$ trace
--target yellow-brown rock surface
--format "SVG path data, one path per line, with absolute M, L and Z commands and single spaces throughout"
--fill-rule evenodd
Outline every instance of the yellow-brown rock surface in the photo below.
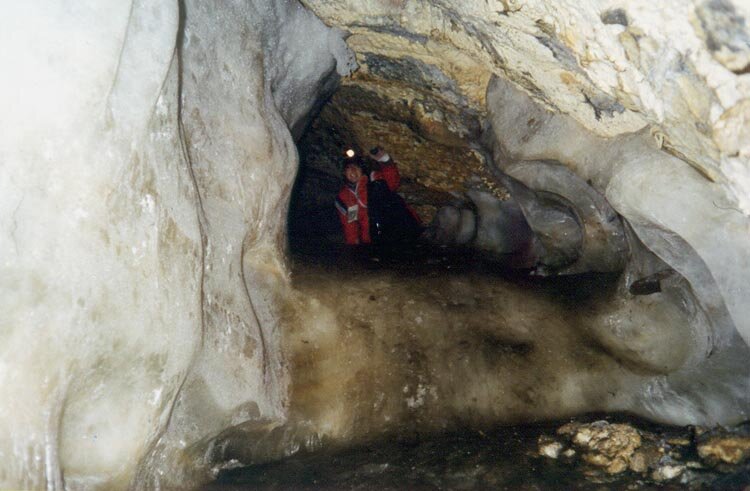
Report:
M 729 435 L 711 437 L 697 446 L 698 453 L 701 458 L 709 463 L 739 464 L 750 457 L 750 436 Z
M 711 179 L 729 184 L 737 193 L 746 211 L 750 208 L 750 148 L 742 143 L 747 119 L 746 102 L 750 97 L 746 18 L 750 17 L 750 7 L 743 1 L 718 2 L 670 0 L 655 5 L 647 0 L 635 0 L 620 8 L 602 0 L 567 2 L 525 1 L 424 2 L 412 0 L 338 1 L 303 0 L 328 25 L 336 25 L 352 33 L 349 41 L 366 76 L 388 79 L 392 71 L 383 62 L 415 68 L 423 89 L 461 106 L 483 111 L 487 82 L 493 74 L 509 80 L 550 109 L 569 115 L 594 134 L 607 137 L 629 133 L 651 126 L 661 147 L 690 163 Z
M 636 451 L 642 444 L 641 436 L 637 429 L 625 424 L 610 424 L 603 421 L 589 424 L 570 423 L 558 429 L 558 434 L 568 436 L 574 445 L 582 449 L 584 461 L 594 466 L 602 468 L 609 474 L 615 474 L 620 473 L 628 469 L 636 455 Z M 634 464 L 635 467 L 641 467 L 643 456 L 639 454 Z

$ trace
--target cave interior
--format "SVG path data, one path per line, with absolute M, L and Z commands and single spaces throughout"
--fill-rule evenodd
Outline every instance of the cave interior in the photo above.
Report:
M 737 0 L 673 1 L 663 10 L 649 0 L 568 2 L 359 0 L 89 2 L 73 7 L 61 0 L 8 3 L 0 29 L 2 65 L 22 67 L 3 76 L 0 106 L 10 108 L 0 134 L 0 305 L 5 315 L 0 336 L 0 487 L 39 489 L 185 489 L 215 480 L 219 490 L 248 483 L 273 488 L 315 484 L 317 470 L 354 447 L 353 470 L 333 477 L 332 488 L 375 485 L 478 489 L 530 480 L 541 458 L 565 448 L 574 452 L 552 464 L 534 486 L 576 485 L 656 486 L 675 478 L 703 484 L 703 471 L 716 478 L 715 467 L 747 482 L 748 469 L 700 455 L 724 425 L 739 425 L 727 439 L 743 459 L 750 456 L 750 393 L 749 213 L 750 11 Z M 414 248 L 347 252 L 333 202 L 341 183 L 343 151 L 350 148 L 361 155 L 379 144 L 399 163 L 402 195 L 423 220 L 425 232 Z M 277 465 L 277 484 L 246 479 Z M 544 436 L 576 416 L 593 423 Z M 603 453 L 576 440 L 602 435 Z
M 499 197 L 507 199 L 507 192 L 493 179 L 487 168 L 480 141 L 482 120 L 480 113 L 459 100 L 456 94 L 428 77 L 427 68 L 414 61 L 401 64 L 387 59 L 375 60 L 375 73 L 361 69 L 343 80 L 323 101 L 298 140 L 300 162 L 299 173 L 291 199 L 289 218 L 289 233 L 292 252 L 309 242 L 318 240 L 331 245 L 342 242 L 340 227 L 332 204 L 342 182 L 341 176 L 345 150 L 352 149 L 359 155 L 366 156 L 369 149 L 376 145 L 388 150 L 398 163 L 402 178 L 399 191 L 415 209 L 426 226 L 431 222 L 439 208 L 460 199 L 468 187 L 493 186 Z

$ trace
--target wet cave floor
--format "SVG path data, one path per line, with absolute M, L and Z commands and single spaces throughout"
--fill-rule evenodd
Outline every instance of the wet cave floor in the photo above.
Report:
M 632 470 L 611 474 L 586 462 L 585 452 L 580 449 L 572 456 L 573 444 L 569 441 L 565 448 L 571 449 L 566 457 L 562 452 L 554 458 L 542 455 L 540 441 L 559 438 L 557 430 L 572 419 L 478 429 L 476 425 L 441 431 L 391 430 L 378 437 L 348 446 L 340 444 L 323 444 L 310 451 L 303 449 L 281 460 L 220 470 L 214 482 L 202 489 L 209 491 L 262 490 L 467 490 L 490 489 L 526 490 L 663 490 L 698 489 L 750 491 L 750 462 L 732 466 L 702 465 L 697 457 L 695 428 L 660 425 L 626 414 L 597 414 L 575 416 L 575 422 L 599 424 L 622 423 L 649 434 L 654 442 L 660 442 L 661 462 L 694 463 L 693 467 L 683 465 L 679 476 L 667 479 L 656 478 L 651 470 L 639 473 Z M 476 254 L 425 245 L 413 245 L 408 247 L 346 248 L 323 244 L 293 249 L 293 274 L 314 283 L 324 271 L 334 269 L 342 276 L 355 275 L 367 281 L 368 275 L 391 274 L 442 278 L 447 276 L 467 278 L 488 276 L 524 289 L 559 298 L 570 304 L 611 291 L 617 275 L 590 275 L 585 277 L 545 279 L 537 278 L 525 271 L 510 270 L 502 261 L 488 261 Z
M 330 449 L 312 453 L 301 453 L 280 461 L 222 471 L 214 483 L 204 488 L 205 491 L 276 490 L 478 490 L 490 489 L 527 491 L 538 490 L 685 490 L 747 491 L 750 487 L 750 464 L 720 469 L 710 467 L 688 470 L 668 482 L 660 482 L 649 475 L 627 471 L 613 475 L 584 464 L 579 457 L 553 459 L 540 455 L 538 440 L 545 435 L 553 435 L 564 422 L 549 422 L 544 424 L 506 426 L 484 431 L 468 430 L 432 435 L 411 435 L 376 441 L 346 449 Z M 645 428 L 665 441 L 690 441 L 691 429 L 658 425 L 622 414 L 587 415 L 576 418 L 578 422 L 606 420 L 613 423 L 623 423 L 641 429 Z M 697 458 L 694 448 L 689 445 L 672 449 L 686 459 Z

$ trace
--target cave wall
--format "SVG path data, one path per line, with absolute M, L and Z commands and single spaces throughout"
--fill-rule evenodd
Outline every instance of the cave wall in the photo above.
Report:
M 528 162 L 545 159 L 563 162 L 579 176 L 600 192 L 628 222 L 647 246 L 688 280 L 708 311 L 716 312 L 728 308 L 732 318 L 719 321 L 720 315 L 713 315 L 719 324 L 713 331 L 714 343 L 725 344 L 736 328 L 745 340 L 750 339 L 744 300 L 747 289 L 742 283 L 749 269 L 746 237 L 749 224 L 746 216 L 726 204 L 732 197 L 726 186 L 713 182 L 679 159 L 661 150 L 653 141 L 649 132 L 644 131 L 613 138 L 604 138 L 593 134 L 569 116 L 549 112 L 506 82 L 496 79 L 490 85 L 489 95 L 492 132 L 487 138 L 495 148 L 496 166 L 508 169 L 508 162 L 518 162 L 514 166 L 517 172 Z
M 78 477 L 91 483 L 108 481 L 126 486 L 139 457 L 165 425 L 174 400 L 201 339 L 202 246 L 195 185 L 182 152 L 177 120 L 179 87 L 173 57 L 179 22 L 177 3 L 154 6 L 116 2 L 91 2 L 73 7 L 62 1 L 7 5 L 2 21 L 3 63 L 13 69 L 3 78 L 1 96 L 6 112 L 0 145 L 2 157 L 2 299 L 4 310 L 1 377 L 3 402 L 0 412 L 0 451 L 4 456 L 0 478 L 3 487 L 62 489 L 64 467 L 68 484 L 75 487 Z
M 4 487 L 63 489 L 89 487 L 108 488 L 178 486 L 210 463 L 201 459 L 213 434 L 249 419 L 277 420 L 283 417 L 287 382 L 281 359 L 274 305 L 286 279 L 283 255 L 286 202 L 298 161 L 289 128 L 301 120 L 333 74 L 345 74 L 353 62 L 341 37 L 294 2 L 229 2 L 211 6 L 195 2 L 48 2 L 7 5 L 1 22 L 2 60 L 8 68 L 0 94 L 6 112 L 0 145 L 2 203 L 0 247 L 3 317 L 0 375 L 3 403 L 0 409 L 0 484 Z M 302 41 L 284 29 L 302 29 L 309 35 Z

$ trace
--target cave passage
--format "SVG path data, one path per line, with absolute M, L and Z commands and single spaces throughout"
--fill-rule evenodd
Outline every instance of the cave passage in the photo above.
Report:
M 650 251 L 594 185 L 555 160 L 510 159 L 502 146 L 516 137 L 524 144 L 529 136 L 501 115 L 528 114 L 528 122 L 548 117 L 524 95 L 497 79 L 488 88 L 488 100 L 499 100 L 497 114 L 488 116 L 459 101 L 445 101 L 435 83 L 425 89 L 425 69 L 384 59 L 368 60 L 370 71 L 350 77 L 329 97 L 298 142 L 300 169 L 291 199 L 288 228 L 294 287 L 314 306 L 307 317 L 290 319 L 289 325 L 308 325 L 285 336 L 291 350 L 291 418 L 275 442 L 276 448 L 304 450 L 301 456 L 273 464 L 244 450 L 227 456 L 259 466 L 224 473 L 216 486 L 239 484 L 282 489 L 313 485 L 353 488 L 371 486 L 374 479 L 390 490 L 405 486 L 450 487 L 460 481 L 469 489 L 533 481 L 544 487 L 552 482 L 587 488 L 566 468 L 532 459 L 540 426 L 497 427 L 509 423 L 553 421 L 574 414 L 621 411 L 659 421 L 679 419 L 691 409 L 673 407 L 666 398 L 653 403 L 654 384 L 676 371 L 669 383 L 679 386 L 701 354 L 700 335 L 685 335 L 685 325 L 697 331 L 707 329 L 696 299 L 685 278 Z M 360 156 L 376 144 L 386 149 L 399 164 L 402 178 L 399 192 L 419 214 L 427 228 L 418 242 L 394 247 L 346 247 L 333 201 L 341 186 L 344 151 L 351 148 Z M 529 130 L 539 147 L 564 147 L 555 124 L 550 132 Z M 635 156 L 644 151 L 635 137 L 600 143 Z M 727 354 L 713 358 L 708 365 L 722 371 L 745 355 Z M 632 480 L 610 481 L 612 488 L 632 489 Z M 526 464 L 515 474 L 510 463 L 522 460 Z M 576 137 L 591 138 L 580 128 L 570 130 Z M 528 470 L 541 465 L 543 472 L 531 478 Z M 642 418 L 624 417 L 637 425 L 647 424 Z M 741 391 L 727 386 L 730 399 Z
M 445 227 L 436 217 L 442 208 L 452 208 L 459 203 L 477 213 L 476 205 L 466 196 L 466 191 L 494 193 L 498 200 L 508 200 L 509 194 L 488 171 L 481 153 L 471 148 L 478 146 L 475 140 L 454 138 L 447 143 L 434 135 L 426 135 L 417 118 L 413 107 L 405 109 L 406 101 L 394 101 L 362 86 L 364 82 L 358 79 L 339 88 L 325 102 L 298 141 L 299 170 L 291 196 L 287 230 L 290 256 L 299 262 L 336 262 L 341 268 L 356 262 L 362 265 L 396 267 L 406 270 L 453 269 L 477 266 L 508 274 L 512 254 L 487 255 L 468 244 L 476 235 L 477 218 L 473 216 L 464 224 L 466 239 L 461 243 L 439 237 Z M 419 217 L 424 233 L 419 237 L 391 245 L 381 244 L 368 247 L 348 247 L 344 245 L 344 237 L 334 201 L 344 182 L 343 171 L 346 150 L 351 150 L 364 164 L 366 175 L 374 163 L 368 157 L 368 149 L 378 145 L 391 155 L 400 170 L 398 194 Z M 446 127 L 432 132 L 448 134 L 450 130 Z M 479 126 L 473 118 L 469 124 Z M 424 103 L 411 101 L 411 106 Z
M 433 256 L 437 254 L 429 242 L 418 237 L 402 241 L 394 246 L 346 247 L 341 223 L 333 202 L 344 183 L 343 172 L 346 151 L 351 151 L 363 166 L 364 174 L 369 175 L 374 162 L 367 157 L 366 145 L 382 145 L 391 152 L 401 172 L 398 193 L 418 214 L 422 225 L 426 228 L 436 209 L 447 201 L 440 191 L 433 191 L 417 182 L 412 174 L 404 171 L 398 153 L 398 145 L 389 149 L 387 142 L 383 143 L 370 133 L 372 127 L 360 122 L 357 130 L 341 113 L 342 98 L 346 97 L 347 89 L 341 89 L 327 101 L 298 142 L 300 164 L 297 178 L 291 197 L 288 219 L 289 251 L 293 257 L 310 260 L 332 259 L 344 255 L 351 261 L 368 256 L 406 263 L 424 256 Z M 443 246 L 443 254 L 457 255 L 457 251 L 446 251 Z M 349 107 L 348 113 L 356 112 L 355 108 Z M 391 140 L 393 135 L 388 134 L 386 139 Z

